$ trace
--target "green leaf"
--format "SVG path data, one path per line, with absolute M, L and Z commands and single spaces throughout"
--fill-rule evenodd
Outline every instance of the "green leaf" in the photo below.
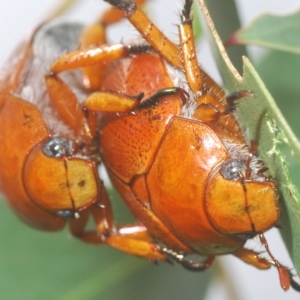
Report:
M 262 15 L 253 21 L 246 27 L 237 31 L 227 40 L 226 45 L 254 44 L 259 46 L 300 54 L 300 10 L 290 15 L 282 16 L 267 14 Z
M 192 27 L 193 25 L 193 30 L 194 36 L 196 40 L 195 42 L 199 41 L 203 34 L 203 30 L 201 24 L 200 15 L 196 5 L 193 5 L 192 8 L 193 22 Z
M 300 92 L 299 77 L 300 63 L 299 56 L 296 54 L 288 53 L 280 51 L 271 51 L 258 65 L 258 70 L 264 81 L 274 96 L 277 104 L 287 120 L 288 119 L 289 123 L 299 138 L 300 134 L 299 119 L 300 103 L 299 98 Z M 299 165 L 294 154 L 288 145 L 279 145 L 285 156 L 293 183 L 299 189 L 300 185 L 299 170 Z M 296 237 L 294 240 L 292 235 L 299 235 L 297 224 L 300 222 L 296 219 L 297 215 L 292 214 L 291 218 L 295 220 L 288 222 L 292 228 L 289 235 L 285 238 L 289 240 L 293 240 L 294 245 L 293 248 L 299 247 L 299 241 Z M 286 213 L 284 209 L 283 217 L 290 218 Z M 299 210 L 298 204 L 294 209 Z M 287 243 L 292 245 L 291 241 Z M 296 256 L 297 252 L 293 255 Z M 291 209 L 288 206 L 287 209 Z
M 231 63 L 221 41 L 216 32 L 205 5 L 204 0 L 200 0 L 205 17 L 214 39 L 212 43 L 215 51 L 215 55 L 217 62 L 225 87 L 229 93 L 242 90 L 249 90 L 256 95 L 251 98 L 246 98 L 240 101 L 237 110 L 238 119 L 249 135 L 250 139 L 255 140 L 259 143 L 259 153 L 266 165 L 270 170 L 270 174 L 276 178 L 280 195 L 281 203 L 284 212 L 280 223 L 285 227 L 281 232 L 285 239 L 296 268 L 300 274 L 300 212 L 299 193 L 296 187 L 292 184 L 285 160 L 284 156 L 279 149 L 278 144 L 287 141 L 289 145 L 293 150 L 296 157 L 300 158 L 300 150 L 299 141 L 289 126 L 261 79 L 248 59 L 244 57 L 243 62 L 243 77 L 241 77 Z
M 55 299 L 62 299 L 78 300 L 87 299 L 125 300 L 140 299 L 146 300 L 159 299 L 188 299 L 192 300 L 196 298 L 203 299 L 213 270 L 196 274 L 186 270 L 178 265 L 173 266 L 164 262 L 160 262 L 156 265 L 145 260 L 122 253 L 107 246 L 91 246 L 73 238 L 67 230 L 56 233 L 46 233 L 29 228 L 18 220 L 4 203 L 0 201 L 0 234 L 1 238 L 0 257 L 0 264 L 1 268 L 0 281 L 1 299 L 9 300 L 20 299 L 24 300 Z M 122 219 L 128 213 L 114 198 L 113 203 L 116 213 Z
M 205 2 L 212 19 L 214 20 L 214 24 L 222 41 L 228 38 L 228 36 L 241 27 L 240 20 L 235 0 L 228 0 L 224 1 L 216 0 L 206 0 Z M 246 54 L 246 49 L 245 45 L 240 47 L 231 47 L 227 49 L 227 53 L 231 61 L 235 67 L 239 72 L 242 72 L 242 62 L 241 57 Z

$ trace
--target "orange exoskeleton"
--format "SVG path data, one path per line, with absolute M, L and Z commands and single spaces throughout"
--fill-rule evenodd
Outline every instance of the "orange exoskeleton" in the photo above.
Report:
M 5 80 L 6 84 L 0 100 L 0 152 L 6 154 L 0 161 L 0 187 L 13 207 L 22 218 L 36 227 L 52 230 L 60 229 L 70 217 L 71 232 L 86 242 L 110 245 L 120 250 L 152 260 L 174 259 L 189 269 L 203 270 L 211 265 L 215 256 L 230 253 L 261 269 L 275 265 L 279 272 L 282 289 L 288 290 L 291 282 L 297 288 L 288 269 L 280 264 L 271 253 L 263 233 L 277 224 L 280 213 L 276 182 L 265 174 L 266 169 L 263 163 L 255 154 L 255 143 L 247 145 L 244 134 L 234 115 L 236 101 L 252 92 L 240 91 L 228 96 L 198 65 L 190 14 L 192 0 L 186 0 L 181 15 L 179 30 L 179 47 L 170 41 L 131 0 L 105 0 L 114 6 L 103 14 L 99 21 L 84 30 L 73 27 L 66 28 L 66 23 L 45 25 L 37 30 L 32 40 L 24 49 L 24 53 Z M 96 170 L 101 159 L 113 184 L 138 221 L 139 225 L 115 227 L 109 200 Z M 106 40 L 105 27 L 121 19 L 125 15 L 148 43 L 109 45 Z M 257 235 L 271 257 L 263 258 L 257 253 L 244 247 L 245 241 Z M 83 230 L 90 212 L 96 221 L 96 229 L 90 233 Z M 62 44 L 55 37 L 68 42 L 73 30 L 81 48 Z M 188 260 L 188 253 L 208 256 L 205 261 Z M 58 48 L 52 56 L 44 57 L 47 43 Z M 16 131 L 14 138 L 7 137 Z

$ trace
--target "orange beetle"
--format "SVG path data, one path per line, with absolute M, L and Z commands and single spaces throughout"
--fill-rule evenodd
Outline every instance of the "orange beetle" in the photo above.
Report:
M 98 23 L 86 29 L 80 39 L 81 49 L 63 55 L 52 64 L 44 82 L 44 71 L 39 60 L 44 59 L 43 66 L 48 67 L 54 58 L 39 56 L 35 49 L 53 41 L 50 48 L 59 46 L 54 55 L 59 56 L 63 52 L 75 49 L 75 45 L 62 49 L 59 40 L 49 41 L 48 36 L 55 37 L 63 32 L 69 37 L 79 36 L 81 29 L 53 24 L 40 28 L 5 81 L 0 104 L 0 153 L 4 153 L 5 158 L 0 159 L 0 188 L 18 214 L 30 224 L 42 229 L 55 230 L 62 228 L 69 216 L 72 233 L 87 242 L 110 245 L 123 251 L 153 260 L 166 260 L 169 256 L 188 268 L 201 270 L 210 266 L 215 255 L 231 253 L 262 270 L 274 264 L 278 269 L 282 286 L 286 291 L 290 285 L 290 272 L 271 255 L 263 232 L 274 226 L 279 219 L 279 208 L 275 182 L 263 174 L 264 166 L 246 143 L 243 134 L 233 114 L 235 101 L 249 93 L 243 91 L 227 97 L 222 89 L 199 68 L 193 38 L 190 14 L 192 0 L 186 0 L 182 15 L 182 23 L 179 27 L 180 47 L 169 41 L 148 19 L 133 1 L 110 0 L 106 1 L 120 8 L 153 49 L 143 45 L 106 45 L 105 26 L 118 21 L 124 14 L 114 9 L 108 10 Z M 110 205 L 96 170 L 99 161 L 95 158 L 97 134 L 99 134 L 99 152 L 114 185 L 141 225 L 115 227 Z M 243 248 L 247 238 L 258 235 L 270 256 L 270 260 L 262 258 L 256 252 Z M 78 101 L 82 90 L 76 69 L 82 68 L 83 82 L 87 96 L 83 109 Z M 84 232 L 85 221 L 91 211 L 96 222 L 96 231 Z M 194 253 L 209 256 L 205 262 L 191 261 L 185 256 Z M 102 112 L 97 118 L 94 112 Z M 11 114 L 17 118 L 10 120 Z
M 165 255 L 156 250 L 157 246 L 148 242 L 150 238 L 144 226 L 135 225 L 116 228 L 107 195 L 98 174 L 99 158 L 95 141 L 97 137 L 97 117 L 95 113 L 89 113 L 81 107 L 80 101 L 87 96 L 81 83 L 81 73 L 76 71 L 57 76 L 49 75 L 49 67 L 53 61 L 64 53 L 78 48 L 78 41 L 85 27 L 75 23 L 53 21 L 40 26 L 35 32 L 29 42 L 21 45 L 6 68 L 6 75 L 1 79 L 0 92 L 0 189 L 10 206 L 21 220 L 38 229 L 49 231 L 61 230 L 69 220 L 71 233 L 86 242 L 99 244 L 108 243 L 131 253 L 136 254 L 134 241 L 139 238 L 146 239 L 148 243 L 142 242 L 143 251 L 154 253 L 148 255 L 150 259 L 166 259 Z M 90 214 L 94 217 L 96 230 L 86 232 L 85 225 Z M 107 233 L 115 233 L 111 238 Z
M 86 122 L 83 112 L 76 108 L 76 103 L 71 103 L 74 99 L 70 99 L 70 123 L 78 116 L 82 123 L 76 129 L 63 123 L 58 116 L 56 111 L 50 104 L 50 99 L 44 83 L 44 74 L 48 66 L 40 40 L 43 29 L 39 29 L 34 36 L 32 42 L 27 45 L 21 45 L 13 62 L 6 70 L 7 74 L 3 79 L 1 84 L 0 115 L 1 128 L 0 139 L 1 144 L 0 149 L 1 154 L 0 163 L 1 174 L 0 179 L 0 185 L 1 189 L 20 218 L 31 225 L 44 230 L 57 230 L 63 228 L 65 221 L 59 216 L 71 214 L 96 201 L 99 185 L 96 175 L 97 162 L 88 158 L 73 155 L 75 144 L 71 145 L 75 135 L 84 141 L 88 136 L 88 132 L 80 128 Z M 49 58 L 51 62 L 55 57 Z M 51 198 L 51 203 L 46 199 Z M 80 168 L 82 172 L 77 172 Z
M 99 146 L 100 154 L 112 181 L 122 198 L 138 220 L 146 227 L 151 236 L 166 247 L 161 247 L 160 251 L 175 259 L 188 268 L 201 270 L 210 266 L 215 255 L 231 253 L 248 263 L 262 269 L 275 265 L 278 269 L 282 288 L 286 290 L 290 287 L 290 272 L 273 257 L 262 233 L 275 225 L 279 218 L 280 213 L 275 181 L 263 174 L 266 169 L 261 161 L 253 154 L 255 145 L 247 146 L 243 133 L 233 114 L 235 101 L 245 96 L 249 96 L 249 92 L 241 91 L 227 97 L 222 89 L 206 74 L 198 67 L 190 16 L 191 0 L 186 0 L 182 14 L 179 29 L 180 47 L 176 46 L 153 25 L 133 1 L 105 0 L 124 12 L 127 18 L 148 42 L 153 50 L 143 54 L 147 47 L 140 46 L 139 54 L 125 59 L 137 46 L 127 46 L 125 53 L 124 46 L 118 45 L 113 48 L 95 48 L 67 53 L 52 64 L 51 71 L 55 74 L 80 67 L 84 68 L 84 81 L 87 87 L 98 91 L 89 95 L 83 104 L 88 111 L 101 112 Z M 257 235 L 272 259 L 263 259 L 256 252 L 243 248 L 247 239 Z M 191 252 L 209 256 L 205 262 L 191 261 L 185 256 Z M 95 82 L 95 72 L 99 72 L 99 65 L 105 67 L 106 74 L 99 83 Z M 136 248 L 138 255 L 149 257 Z M 292 286 L 299 288 L 292 279 Z M 106 65 L 112 60 L 116 63 Z

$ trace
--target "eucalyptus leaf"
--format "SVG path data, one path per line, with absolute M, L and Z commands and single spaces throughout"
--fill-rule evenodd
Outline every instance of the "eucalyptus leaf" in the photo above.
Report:
M 199 11 L 197 6 L 193 5 L 192 8 L 193 24 L 192 22 L 194 36 L 196 40 L 195 42 L 199 41 L 203 35 L 203 31 L 201 23 Z
M 281 202 L 284 212 L 281 222 L 285 228 L 281 232 L 285 239 L 296 269 L 300 274 L 300 214 L 299 193 L 297 189 L 291 181 L 285 161 L 285 157 L 280 151 L 278 145 L 283 142 L 287 142 L 294 152 L 295 156 L 300 157 L 300 152 L 299 141 L 287 123 L 267 89 L 252 65 L 247 58 L 243 57 L 243 77 L 239 75 L 229 59 L 206 8 L 204 0 L 199 0 L 210 31 L 213 37 L 212 43 L 215 53 L 215 57 L 226 89 L 229 93 L 242 90 L 249 90 L 256 96 L 249 98 L 245 98 L 240 101 L 237 110 L 237 116 L 241 124 L 249 136 L 249 139 L 257 141 L 259 145 L 259 154 L 269 169 L 272 176 L 277 179 Z
M 92 246 L 72 237 L 67 228 L 61 232 L 47 233 L 35 230 L 20 222 L 4 202 L 0 200 L 0 218 L 1 222 L 0 233 L 1 238 L 0 257 L 0 281 L 1 299 L 11 300 L 18 299 L 26 300 L 45 299 L 69 299 L 74 300 L 88 299 L 122 300 L 141 299 L 145 300 L 160 299 L 187 300 L 204 299 L 214 268 L 205 272 L 196 273 L 185 270 L 181 265 L 172 265 L 165 262 L 154 263 L 122 253 L 107 246 Z M 115 193 L 111 193 L 112 204 L 118 225 L 134 221 L 123 204 Z M 194 21 L 198 27 L 197 37 L 201 36 L 201 30 L 199 21 L 196 14 Z M 57 15 L 63 12 L 57 9 Z M 68 3 L 76 2 L 72 0 Z
M 300 12 L 299 10 L 292 14 L 283 16 L 268 14 L 264 14 L 255 19 L 247 26 L 237 31 L 229 37 L 226 43 L 228 45 L 236 45 L 247 44 L 256 45 L 272 49 L 280 50 L 288 52 L 300 54 Z
M 55 233 L 46 233 L 32 229 L 19 221 L 4 203 L 0 201 L 0 218 L 1 222 L 0 233 L 1 238 L 0 257 L 0 281 L 1 299 L 10 300 L 18 299 L 27 300 L 49 299 L 72 300 L 91 299 L 122 300 L 141 299 L 145 300 L 160 299 L 204 299 L 213 270 L 196 274 L 186 270 L 178 265 L 173 265 L 163 262 L 155 264 L 145 260 L 122 253 L 107 246 L 91 246 L 73 238 L 67 230 Z M 114 196 L 113 204 L 122 220 L 127 213 Z

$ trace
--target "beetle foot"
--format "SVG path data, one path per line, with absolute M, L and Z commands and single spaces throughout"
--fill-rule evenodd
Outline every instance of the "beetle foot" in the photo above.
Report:
M 214 256 L 208 256 L 205 261 L 200 260 L 188 259 L 187 256 L 190 255 L 194 255 L 188 253 L 178 252 L 171 249 L 165 247 L 165 248 L 162 249 L 162 252 L 178 263 L 182 265 L 185 268 L 192 271 L 201 271 L 205 270 L 211 266 L 214 260 Z M 195 254 L 199 257 L 201 255 Z
M 131 54 L 132 56 L 138 54 L 149 53 L 152 49 L 152 47 L 148 44 L 143 43 L 140 43 L 136 44 L 128 45 L 127 48 L 128 53 L 129 57 Z

